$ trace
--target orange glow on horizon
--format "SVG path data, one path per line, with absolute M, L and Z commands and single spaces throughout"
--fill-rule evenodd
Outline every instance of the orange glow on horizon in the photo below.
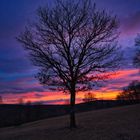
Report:
M 39 102 L 43 101 L 47 103 L 47 104 L 53 104 L 50 102 L 54 102 L 54 104 L 58 104 L 57 103 L 61 104 L 65 104 L 65 102 L 69 100 L 70 95 L 69 94 L 65 94 L 61 92 L 54 93 L 46 92 L 41 93 L 41 95 L 42 97 L 37 98 L 39 97 L 33 96 L 37 93 L 31 92 L 33 93 L 25 93 L 18 95 L 13 96 L 12 94 L 8 94 L 6 99 L 4 99 L 4 103 L 9 104 L 15 104 L 19 103 L 19 99 L 21 99 L 22 98 L 24 103 L 27 103 L 29 101 L 33 103 L 34 102 Z M 118 91 L 107 91 L 103 93 L 103 92 L 92 91 L 92 93 L 94 93 L 97 99 L 109 100 L 113 100 L 115 99 L 117 94 L 120 92 Z M 76 97 L 77 99 L 76 103 L 78 103 L 82 102 L 82 98 L 83 99 L 86 92 L 81 92 L 77 93 Z M 47 102 L 48 100 L 48 103 Z
M 111 75 L 109 78 L 109 80 L 113 80 L 112 79 L 116 82 L 107 84 L 108 85 L 100 88 L 101 89 L 95 90 L 90 91 L 93 93 L 94 93 L 97 99 L 112 100 L 114 100 L 118 94 L 121 90 L 122 87 L 127 86 L 130 81 L 139 79 L 140 77 L 140 76 L 136 75 L 138 72 L 138 70 L 136 69 L 131 69 L 129 70 L 120 70 L 116 72 L 116 74 Z M 9 104 L 14 104 L 18 103 L 19 99 L 22 98 L 23 98 L 24 103 L 29 102 L 27 101 L 34 102 L 44 102 L 47 104 L 65 104 L 67 100 L 68 102 L 69 100 L 69 95 L 62 92 L 58 92 L 54 91 L 56 92 L 33 92 L 25 93 L 15 94 L 17 93 L 5 94 L 3 96 L 3 102 Z M 78 103 L 80 103 L 84 97 L 84 94 L 87 92 L 79 92 L 76 94 L 77 102 Z M 128 82 L 122 82 L 120 83 L 115 81 L 120 80 L 118 79 L 122 79 Z M 111 74 L 113 73 L 109 73 L 107 74 Z

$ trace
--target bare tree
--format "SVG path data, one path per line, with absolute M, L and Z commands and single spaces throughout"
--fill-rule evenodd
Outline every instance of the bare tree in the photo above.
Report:
M 96 101 L 97 99 L 94 93 L 89 92 L 85 94 L 83 101 L 86 102 Z
M 123 88 L 122 92 L 117 96 L 117 100 L 132 100 L 130 101 L 135 100 L 140 100 L 140 81 L 135 80 L 131 82 L 127 87 Z
M 28 106 L 32 104 L 32 103 L 29 99 L 26 103 L 27 106 L 28 104 Z
M 104 73 L 109 70 L 114 70 L 114 68 L 117 68 L 119 60 L 118 52 L 118 48 L 115 41 L 118 36 L 117 27 L 118 29 L 118 22 L 115 16 L 113 16 L 103 10 L 98 10 L 95 5 L 89 0 L 81 0 L 77 1 L 73 0 L 57 0 L 53 7 L 42 7 L 38 9 L 38 21 L 31 26 L 26 27 L 25 31 L 18 36 L 18 41 L 21 42 L 26 50 L 29 51 L 30 57 L 34 65 L 40 67 L 39 73 L 35 76 L 39 79 L 40 83 L 46 85 L 52 89 L 63 90 L 70 93 L 70 104 L 71 108 L 70 115 L 70 127 L 72 128 L 76 127 L 75 114 L 75 110 L 74 108 L 75 104 L 76 92 L 79 90 L 87 90 L 92 87 L 93 83 L 98 80 L 101 80 L 108 77 Z M 99 74 L 102 73 L 102 76 Z
M 3 104 L 3 100 L 1 95 L 0 98 L 0 104 Z
M 137 48 L 135 56 L 133 60 L 133 64 L 137 67 L 140 68 L 140 34 L 138 34 L 135 40 L 135 45 L 139 48 Z
M 23 97 L 20 97 L 18 100 L 18 104 L 21 105 L 25 104 L 24 103 L 24 101 Z

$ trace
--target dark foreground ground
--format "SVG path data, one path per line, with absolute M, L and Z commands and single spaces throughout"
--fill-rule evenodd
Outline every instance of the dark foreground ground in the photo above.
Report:
M 136 104 L 138 105 L 132 105 L 126 106 L 107 109 L 101 110 L 92 111 L 81 113 L 76 114 L 78 124 L 78 128 L 76 129 L 71 130 L 68 128 L 69 122 L 69 116 L 64 116 L 53 118 L 48 119 L 34 122 L 25 124 L 20 126 L 3 128 L 0 128 L 0 140 L 140 140 L 140 104 Z
M 20 126 L 20 125 L 28 122 L 32 122 L 38 120 L 60 116 L 69 114 L 70 110 L 69 105 L 0 105 L 0 127 L 15 126 Z M 104 109 L 107 108 L 121 106 L 133 104 L 140 103 L 140 101 L 116 101 L 108 100 L 100 101 L 102 100 L 97 100 L 97 101 L 86 103 L 77 104 L 75 108 L 75 109 L 77 113 L 82 112 L 94 110 Z

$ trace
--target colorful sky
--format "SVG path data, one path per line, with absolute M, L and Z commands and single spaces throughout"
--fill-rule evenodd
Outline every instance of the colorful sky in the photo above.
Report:
M 36 18 L 35 12 L 38 6 L 44 5 L 47 2 L 52 5 L 53 0 L 0 0 L 0 96 L 2 96 L 4 103 L 17 103 L 20 98 L 23 98 L 25 102 L 30 100 L 32 102 L 42 102 L 48 104 L 67 103 L 69 96 L 63 93 L 55 92 L 47 92 L 45 88 L 38 84 L 38 81 L 34 77 L 35 73 L 37 72 L 37 68 L 33 66 L 29 60 L 28 61 L 27 55 L 21 46 L 16 40 L 15 37 L 19 35 L 20 32 L 24 30 L 25 25 Z M 119 39 L 119 43 L 122 47 L 124 51 L 124 64 L 122 68 L 118 72 L 118 73 L 105 83 L 99 88 L 92 91 L 97 95 L 95 96 L 99 98 L 110 99 L 114 99 L 123 87 L 128 85 L 132 80 L 137 80 L 140 78 L 139 71 L 132 66 L 132 57 L 134 56 L 136 47 L 134 45 L 134 40 L 136 36 L 140 31 L 140 0 L 95 0 L 97 7 L 106 9 L 112 13 L 116 14 L 120 21 L 120 29 L 121 33 Z M 77 93 L 77 102 L 81 101 L 84 95 L 83 93 Z

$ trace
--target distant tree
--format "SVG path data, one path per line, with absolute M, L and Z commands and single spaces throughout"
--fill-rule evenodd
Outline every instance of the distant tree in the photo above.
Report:
M 22 97 L 18 99 L 18 104 L 23 105 L 24 103 L 24 99 Z
M 31 107 L 32 103 L 29 99 L 28 102 L 27 100 L 25 104 L 27 107 L 26 106 L 25 110 L 26 121 L 31 121 L 31 118 L 36 116 L 32 116 L 32 111 Z M 36 112 L 37 112 L 37 111 L 36 110 Z
M 138 34 L 135 40 L 135 46 L 137 46 L 137 48 L 135 56 L 133 60 L 134 67 L 135 66 L 139 68 L 140 68 L 140 34 Z
M 1 95 L 0 98 L 0 104 L 3 104 L 3 100 Z
M 76 92 L 80 90 L 87 90 L 92 87 L 93 82 L 107 78 L 107 75 L 100 75 L 100 73 L 105 73 L 105 72 L 114 70 L 119 66 L 120 54 L 118 52 L 119 48 L 118 48 L 115 40 L 118 36 L 117 27 L 118 29 L 118 23 L 115 16 L 109 14 L 103 10 L 98 10 L 95 5 L 89 0 L 83 0 L 79 1 L 71 0 L 56 0 L 56 3 L 51 7 L 42 7 L 38 9 L 38 21 L 30 26 L 26 27 L 25 31 L 18 36 L 18 41 L 22 43 L 25 49 L 29 51 L 30 57 L 34 65 L 40 67 L 39 73 L 36 76 L 39 80 L 41 84 L 48 86 L 52 90 L 62 90 L 66 92 L 70 93 L 70 104 L 71 108 L 70 115 L 70 127 L 72 128 L 76 127 L 75 114 L 75 110 L 74 108 L 75 104 Z
M 67 99 L 64 101 L 64 105 L 69 105 L 70 103 L 69 99 Z
M 97 100 L 96 96 L 94 96 L 96 95 L 90 92 L 89 92 L 85 94 L 84 97 L 83 101 L 85 102 L 89 102 Z
M 32 103 L 29 99 L 26 103 L 26 105 L 31 105 Z
M 140 100 L 140 81 L 134 80 L 136 81 L 132 81 L 127 87 L 123 88 L 123 90 L 117 97 L 118 100 Z

